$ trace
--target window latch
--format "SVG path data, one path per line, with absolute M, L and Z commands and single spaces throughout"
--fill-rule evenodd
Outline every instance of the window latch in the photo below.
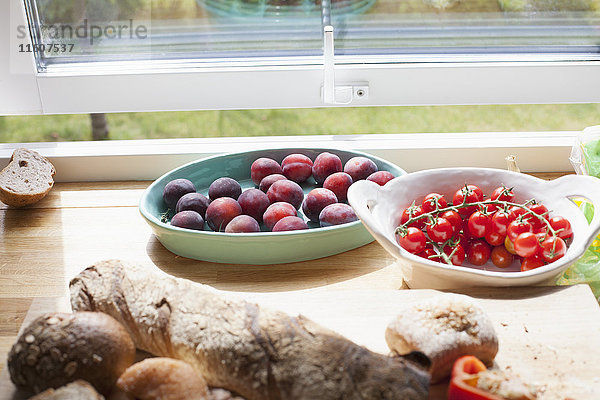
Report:
M 368 99 L 369 89 L 368 83 L 362 83 L 342 84 L 336 85 L 335 79 L 334 40 L 334 33 L 333 26 L 329 25 L 323 26 L 324 42 L 324 58 L 323 62 L 324 68 L 324 73 L 323 84 L 321 88 L 321 96 L 325 104 L 349 104 L 358 99 Z

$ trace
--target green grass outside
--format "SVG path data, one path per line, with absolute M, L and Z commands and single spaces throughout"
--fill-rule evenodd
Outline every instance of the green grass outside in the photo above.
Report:
M 497 131 L 543 131 L 580 130 L 588 126 L 600 124 L 600 104 L 576 104 L 572 105 L 514 105 L 458 106 L 382 107 L 356 108 L 287 109 L 253 110 L 127 113 L 107 114 L 111 139 L 186 138 L 248 136 L 338 134 L 470 132 Z M 0 117 L 0 143 L 91 140 L 91 126 L 89 114 L 74 115 L 32 116 L 10 116 Z

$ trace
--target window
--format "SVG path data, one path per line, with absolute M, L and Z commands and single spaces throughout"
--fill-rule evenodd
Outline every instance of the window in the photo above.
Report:
M 50 65 L 87 61 L 134 60 L 159 60 L 240 61 L 262 63 L 275 59 L 283 65 L 283 59 L 294 65 L 322 63 L 314 57 L 322 56 L 323 32 L 326 25 L 331 25 L 335 32 L 335 51 L 341 65 L 359 59 L 364 63 L 476 60 L 475 56 L 482 56 L 478 60 L 521 61 L 532 55 L 541 60 L 598 60 L 597 2 L 590 0 L 567 1 L 555 0 L 477 0 L 473 1 L 443 0 L 197 0 L 160 1 L 156 0 L 89 1 L 79 0 L 25 0 L 34 39 L 40 45 L 68 44 L 67 52 L 54 46 L 37 53 L 38 69 L 43 70 Z
M 62 114 L 102 112 L 301 108 L 348 106 L 528 104 L 549 103 L 600 103 L 598 45 L 599 23 L 595 0 L 479 0 L 465 1 L 443 0 L 149 0 L 8 0 L 0 3 L 0 31 L 0 62 L 0 112 L 4 114 Z M 574 132 L 557 132 L 546 134 L 446 134 L 443 139 L 429 135 L 396 135 L 360 137 L 318 137 L 205 141 L 119 143 L 67 144 L 39 144 L 49 156 L 67 158 L 101 156 L 112 162 L 121 156 L 140 160 L 149 155 L 184 154 L 168 161 L 172 163 L 215 152 L 270 144 L 325 145 L 359 148 L 398 160 L 409 169 L 448 165 L 464 165 L 467 158 L 473 165 L 503 166 L 500 155 L 517 148 L 525 171 L 565 170 Z M 88 157 L 86 169 L 77 169 L 67 179 L 77 179 L 99 169 Z M 141 171 L 130 176 L 148 178 L 167 165 L 158 163 L 151 171 Z M 96 179 L 123 177 L 110 171 Z M 422 160 L 438 160 L 424 165 Z
M 599 102 L 598 43 L 599 34 L 597 2 L 590 0 L 480 0 L 468 1 L 446 0 L 182 0 L 95 0 L 9 0 L 10 10 L 1 16 L 11 28 L 2 40 L 11 45 L 6 54 L 29 65 L 36 84 L 30 96 L 39 98 L 37 112 L 50 113 L 248 108 L 320 107 L 343 103 L 355 106 L 377 105 L 549 103 L 564 102 Z M 329 24 L 334 32 L 324 32 Z

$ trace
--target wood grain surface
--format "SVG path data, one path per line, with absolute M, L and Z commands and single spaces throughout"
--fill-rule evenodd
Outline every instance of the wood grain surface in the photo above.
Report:
M 512 370 L 526 380 L 544 389 L 541 399 L 600 399 L 599 367 L 596 362 L 600 357 L 600 309 L 587 285 L 569 287 L 503 288 L 479 288 L 460 291 L 477 299 L 492 320 L 500 341 L 500 349 L 495 361 L 497 367 Z M 384 337 L 385 328 L 404 305 L 443 294 L 434 290 L 356 290 L 330 291 L 322 287 L 298 291 L 259 293 L 240 292 L 228 293 L 273 309 L 279 309 L 293 315 L 302 314 L 340 333 L 359 344 L 384 354 L 389 353 Z M 25 318 L 25 325 L 42 313 L 53 311 L 70 312 L 68 297 L 51 298 L 35 298 Z M 17 392 L 11 382 L 6 369 L 0 373 L 0 400 L 26 398 L 26 394 Z M 444 399 L 447 388 L 447 382 L 431 387 L 430 399 Z
M 179 257 L 168 251 L 156 240 L 149 227 L 140 216 L 137 208 L 140 197 L 150 182 L 95 182 L 91 183 L 58 183 L 41 203 L 25 209 L 12 209 L 0 204 L 0 346 L 0 368 L 6 376 L 5 365 L 6 356 L 31 305 L 38 304 L 40 298 L 61 298 L 67 295 L 68 280 L 89 265 L 105 258 L 119 258 L 143 264 L 153 264 L 173 275 L 212 285 L 219 289 L 245 293 L 250 296 L 260 293 L 270 293 L 274 296 L 284 296 L 275 302 L 285 304 L 285 297 L 304 304 L 295 294 L 316 293 L 346 304 L 367 301 L 354 294 L 366 290 L 381 291 L 381 296 L 401 299 L 407 293 L 418 293 L 422 291 L 397 291 L 404 287 L 401 272 L 394 264 L 394 260 L 376 242 L 345 253 L 321 259 L 296 263 L 262 266 L 208 263 Z M 600 376 L 600 372 L 578 358 L 581 350 L 576 343 L 579 337 L 586 337 L 590 348 L 600 348 L 597 326 L 597 305 L 588 301 L 593 298 L 586 287 L 567 290 L 558 289 L 557 294 L 568 297 L 570 306 L 559 311 L 572 319 L 566 327 L 555 322 L 555 315 L 544 307 L 543 302 L 536 302 L 527 315 L 519 314 L 520 322 L 502 328 L 508 335 L 517 334 L 523 324 L 535 323 L 553 340 L 562 341 L 576 357 L 577 362 Z M 513 295 L 531 297 L 539 288 L 508 290 L 507 302 Z M 598 383 L 578 375 L 583 385 Z M 551 179 L 563 174 L 541 174 L 542 178 Z M 510 357 L 517 356 L 520 350 L 506 355 L 506 366 Z M 557 364 L 548 357 L 541 357 L 550 366 Z M 546 365 L 539 361 L 529 366 L 538 368 Z M 576 306 L 577 302 L 585 302 L 586 307 Z M 587 360 L 598 360 L 597 354 L 591 357 Z M 334 325 L 336 318 L 330 315 L 330 319 Z M 498 304 L 497 310 L 506 308 Z M 553 299 L 550 295 L 541 298 Z

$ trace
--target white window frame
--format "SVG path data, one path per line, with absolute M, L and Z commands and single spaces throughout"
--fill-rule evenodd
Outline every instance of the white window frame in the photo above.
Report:
M 0 54 L 8 54 L 10 60 L 0 60 L 0 114 L 36 114 L 219 109 L 310 107 L 322 105 L 321 90 L 324 68 L 317 64 L 304 66 L 277 64 L 247 67 L 232 65 L 207 65 L 190 62 L 186 68 L 172 68 L 166 63 L 126 64 L 106 63 L 101 67 L 88 65 L 38 72 L 32 54 L 18 54 L 13 29 L 0 29 Z M 37 150 L 56 164 L 58 181 L 140 180 L 153 179 L 172 168 L 201 157 L 226 152 L 275 147 L 320 147 L 357 149 L 388 159 L 408 171 L 447 166 L 479 166 L 504 168 L 506 155 L 515 154 L 524 172 L 567 171 L 571 169 L 568 157 L 576 132 L 500 133 L 368 135 L 170 140 L 5 144 L 0 145 L 0 166 L 7 163 L 14 148 L 25 146 Z M 336 57 L 336 83 L 368 82 L 369 99 L 358 99 L 352 106 L 424 105 L 600 102 L 600 63 L 596 61 L 535 61 L 524 59 L 520 62 L 449 62 L 445 60 L 424 64 L 419 62 L 366 64 L 350 57 Z M 27 24 L 22 0 L 0 1 L 0 27 L 13 27 L 18 23 Z
M 495 132 L 412 134 L 393 134 L 296 136 L 187 139 L 121 140 L 94 142 L 72 142 L 14 143 L 0 144 L 0 167 L 7 164 L 14 149 L 20 147 L 30 148 L 49 158 L 57 170 L 56 181 L 96 181 L 153 180 L 170 170 L 186 163 L 205 157 L 231 152 L 239 152 L 269 148 L 333 148 L 363 151 L 385 159 L 396 164 L 408 172 L 431 168 L 469 166 L 507 169 L 505 158 L 510 155 L 516 156 L 519 167 L 524 172 L 561 172 L 573 170 L 568 159 L 578 131 L 563 132 Z
M 18 75 L 0 67 L 0 114 L 23 113 L 53 114 L 68 113 L 229 109 L 314 107 L 325 106 L 321 96 L 325 68 L 318 57 L 307 57 L 305 65 L 291 65 L 283 58 L 253 66 L 244 66 L 230 61 L 202 62 L 181 59 L 174 64 L 163 61 L 113 62 L 71 65 L 67 67 L 52 65 L 42 72 L 37 71 L 33 53 L 18 53 L 18 44 L 29 43 L 29 38 L 16 40 L 16 26 L 28 26 L 23 0 L 2 1 L 0 12 L 0 48 L 12 64 L 18 63 Z M 550 55 L 535 57 L 524 55 L 517 61 L 490 61 L 484 56 L 455 58 L 438 57 L 426 62 L 377 57 L 335 56 L 335 84 L 366 83 L 369 88 L 369 96 L 352 101 L 351 106 L 483 104 L 590 103 L 600 101 L 600 61 L 583 61 L 580 56 L 564 54 L 559 57 Z M 14 98 L 21 99 L 29 108 L 13 102 Z M 14 83 L 15 75 L 23 79 Z

